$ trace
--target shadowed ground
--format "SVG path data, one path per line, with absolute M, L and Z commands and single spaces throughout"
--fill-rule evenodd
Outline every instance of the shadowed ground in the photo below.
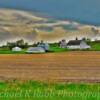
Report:
M 81 52 L 72 52 L 56 53 L 38 54 L 29 54 L 31 55 L 25 54 L 18 54 L 20 55 L 14 54 L 0 55 L 0 79 L 3 80 L 13 79 L 26 80 L 33 80 L 50 81 L 68 82 L 70 81 L 73 82 L 85 81 L 83 82 L 100 82 L 100 52 L 91 52 L 83 51 L 85 52 L 79 51 Z

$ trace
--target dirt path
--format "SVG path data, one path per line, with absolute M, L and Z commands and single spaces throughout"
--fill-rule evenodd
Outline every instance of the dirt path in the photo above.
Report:
M 50 81 L 59 81 L 63 82 L 67 81 L 71 81 L 78 82 L 76 81 L 100 82 L 100 52 L 67 52 L 65 53 L 55 53 L 43 54 L 39 54 L 23 55 L 0 55 L 0 78 L 1 80 L 10 79 L 30 80 L 31 79 L 35 80 Z

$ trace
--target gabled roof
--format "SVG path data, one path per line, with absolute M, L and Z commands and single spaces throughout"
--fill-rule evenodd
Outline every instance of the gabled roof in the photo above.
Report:
M 73 45 L 81 45 L 79 44 L 83 41 L 81 40 L 72 40 L 68 42 L 67 45 L 70 45 L 68 46 Z

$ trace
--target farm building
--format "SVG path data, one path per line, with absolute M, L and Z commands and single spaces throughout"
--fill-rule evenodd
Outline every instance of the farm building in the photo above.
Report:
M 45 50 L 43 48 L 39 47 L 29 47 L 26 52 L 29 53 L 45 53 Z
M 66 40 L 62 40 L 61 42 L 60 40 L 60 48 L 66 48 L 67 46 Z
M 15 51 L 18 52 L 23 50 L 19 47 L 16 47 L 12 48 L 12 51 Z
M 47 43 L 39 43 L 38 46 L 39 47 L 43 48 L 46 52 L 47 51 L 49 50 L 49 44 Z
M 50 47 L 48 43 L 45 43 L 44 45 L 44 49 L 47 51 L 49 51 Z
M 72 40 L 67 43 L 67 48 L 72 49 L 89 49 L 91 47 L 83 40 Z

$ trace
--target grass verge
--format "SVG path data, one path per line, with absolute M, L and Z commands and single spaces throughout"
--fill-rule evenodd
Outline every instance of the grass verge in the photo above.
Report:
M 100 100 L 100 84 L 98 83 L 69 83 L 47 83 L 32 81 L 23 82 L 14 80 L 15 81 L 12 81 L 0 82 L 0 100 Z

